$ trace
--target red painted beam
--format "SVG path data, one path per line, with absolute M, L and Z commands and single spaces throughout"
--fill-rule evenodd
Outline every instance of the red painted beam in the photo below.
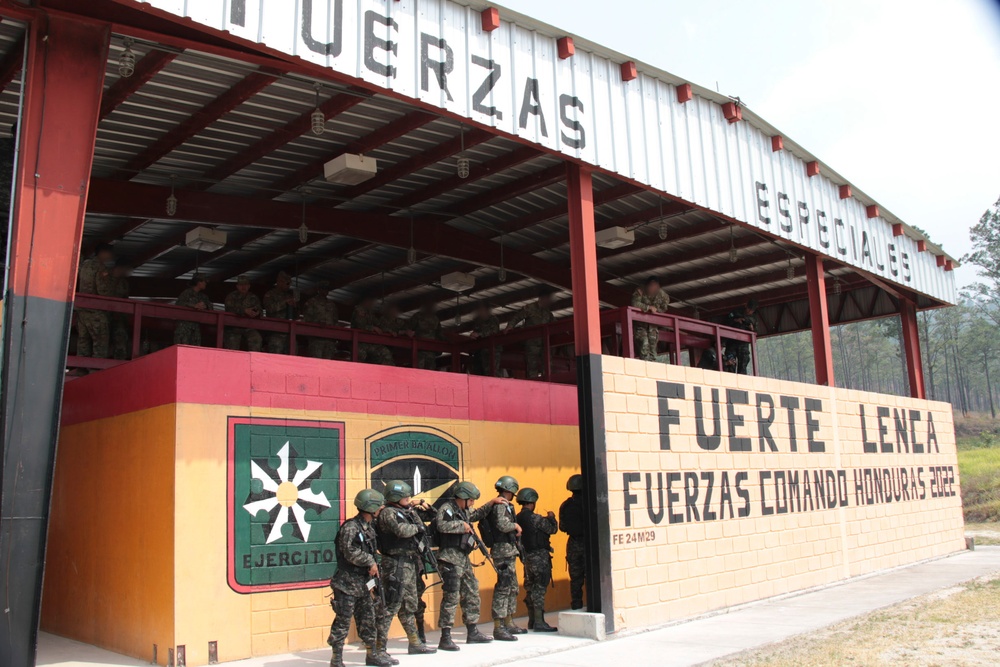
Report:
M 521 147 L 478 165 L 473 164 L 468 178 L 463 179 L 456 175 L 449 177 L 418 191 L 394 200 L 390 205 L 395 209 L 403 209 L 427 200 L 458 189 L 487 176 L 501 172 L 542 155 L 539 151 L 531 147 Z
M 140 88 L 177 57 L 176 53 L 153 49 L 137 62 L 132 76 L 127 78 L 121 77 L 110 86 L 103 97 L 100 112 L 101 121 L 106 118 Z
M 176 193 L 182 204 L 181 219 L 189 222 L 254 227 L 298 229 L 304 209 L 300 204 L 184 190 Z M 408 249 L 411 241 L 409 220 L 405 217 L 336 209 L 308 204 L 305 208 L 306 224 L 313 233 L 339 234 L 361 240 Z M 436 254 L 486 266 L 499 266 L 499 244 L 440 222 L 429 221 L 421 224 L 421 232 L 412 240 L 416 249 L 423 254 Z M 165 187 L 100 179 L 94 179 L 91 184 L 92 192 L 88 203 L 90 212 L 117 215 L 132 215 L 149 211 L 150 217 L 159 216 L 170 189 Z M 530 276 L 540 281 L 569 289 L 571 284 L 569 271 L 526 253 L 511 249 L 504 252 L 505 264 L 509 270 Z M 608 285 L 602 285 L 602 299 L 617 306 L 627 302 L 630 293 Z
M 824 386 L 834 386 L 835 381 L 830 330 L 823 258 L 818 255 L 807 253 L 805 259 L 809 300 L 810 317 L 816 378 L 817 384 Z
M 567 195 L 569 218 L 574 324 L 574 343 L 577 356 L 602 354 L 598 287 L 598 273 L 596 252 L 593 189 L 591 172 L 574 163 L 566 163 Z
M 206 173 L 203 177 L 208 181 L 221 181 L 234 174 L 294 140 L 311 131 L 311 118 L 314 108 L 310 109 L 288 123 Z M 345 112 L 367 99 L 359 94 L 347 92 L 332 97 L 321 103 L 319 109 L 328 121 Z M 210 187 L 211 183 L 206 183 L 205 188 Z M 357 88 L 356 93 L 361 91 Z
M 25 39 L 23 33 L 15 44 L 11 47 L 0 62 L 0 91 L 5 89 L 21 71 L 23 67 Z
M 321 159 L 311 162 L 271 185 L 270 189 L 283 192 L 294 189 L 322 175 L 325 164 L 334 158 L 345 153 L 363 154 L 373 150 L 431 122 L 437 117 L 424 111 L 413 111 L 389 123 L 368 135 Z
M 248 75 L 225 93 L 202 108 L 129 161 L 114 177 L 124 179 L 130 179 L 156 162 L 267 87 L 275 80 L 276 72 L 257 71 Z
M 911 397 L 925 400 L 926 394 L 922 363 L 922 359 L 915 305 L 908 299 L 903 298 L 899 300 L 900 310 L 901 334 L 903 342 L 910 393 Z

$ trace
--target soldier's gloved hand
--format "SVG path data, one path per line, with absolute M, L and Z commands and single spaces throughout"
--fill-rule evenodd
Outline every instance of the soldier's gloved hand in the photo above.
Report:
M 471 525 L 468 523 L 463 523 L 464 528 L 464 532 L 469 534 L 473 533 L 473 529 Z
M 508 505 L 511 503 L 501 496 L 497 496 L 488 501 L 488 505 L 504 504 Z
M 373 564 L 368 570 L 369 576 L 374 577 L 378 577 L 379 575 L 379 570 L 377 564 Z

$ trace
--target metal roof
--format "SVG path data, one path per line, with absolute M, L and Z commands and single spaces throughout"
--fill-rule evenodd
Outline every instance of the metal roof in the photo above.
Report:
M 308 290 L 321 279 L 333 282 L 332 298 L 346 306 L 367 293 L 396 300 L 411 312 L 427 299 L 436 301 L 444 318 L 469 320 L 472 300 L 488 299 L 502 316 L 533 300 L 544 283 L 554 289 L 556 315 L 571 315 L 570 281 L 541 280 L 506 267 L 506 281 L 498 279 L 502 256 L 541 263 L 547 276 L 568 275 L 569 256 L 565 182 L 561 158 L 506 137 L 492 136 L 396 99 L 296 73 L 268 70 L 231 58 L 139 39 L 131 47 L 139 61 L 161 59 L 162 66 L 99 121 L 93 169 L 94 179 L 130 193 L 141 183 L 174 188 L 182 204 L 199 193 L 288 203 L 272 228 L 210 221 L 213 212 L 168 217 L 163 198 L 126 215 L 90 209 L 84 229 L 84 248 L 98 241 L 114 241 L 118 253 L 138 260 L 132 291 L 144 298 L 173 298 L 196 269 L 218 282 L 246 273 L 263 289 L 280 269 L 294 273 L 299 287 Z M 764 309 L 802 302 L 806 291 L 800 248 L 634 185 L 616 175 L 594 173 L 595 211 L 598 229 L 620 224 L 633 230 L 636 243 L 621 250 L 598 249 L 600 276 L 619 306 L 646 275 L 659 275 L 678 308 L 706 317 L 720 317 L 747 296 L 773 295 L 774 304 L 761 299 Z M 411 265 L 405 243 L 384 244 L 337 232 L 310 230 L 306 244 L 299 241 L 300 207 L 318 210 L 381 214 L 411 228 L 415 239 L 454 230 L 455 239 L 435 239 L 436 243 L 462 246 L 462 239 L 490 240 L 496 259 L 471 262 L 453 247 L 448 253 L 419 252 Z M 350 188 L 325 182 L 314 167 L 354 146 L 365 146 L 364 155 L 378 159 L 381 181 Z M 227 233 L 227 247 L 212 254 L 185 247 L 184 233 L 205 223 Z M 334 109 L 321 136 L 288 129 L 316 106 L 318 83 L 321 104 Z M 131 83 L 120 76 L 118 62 L 124 47 L 124 35 L 113 36 L 105 83 L 106 98 Z M 842 321 L 865 318 L 894 305 L 861 296 L 838 311 Z M 476 277 L 476 288 L 459 297 L 438 286 L 441 275 L 459 269 Z M 842 276 L 844 291 L 879 289 L 852 268 L 830 262 L 827 276 Z M 0 123 L 16 120 L 20 89 L 18 77 L 0 93 Z M 22 26 L 0 22 L 0 50 L 10 53 L 22 35 Z M 473 176 L 465 181 L 455 176 L 457 154 L 472 160 Z M 800 329 L 803 318 L 781 313 L 776 331 Z M 918 294 L 921 308 L 941 304 Z M 217 284 L 212 294 L 216 297 L 229 288 Z

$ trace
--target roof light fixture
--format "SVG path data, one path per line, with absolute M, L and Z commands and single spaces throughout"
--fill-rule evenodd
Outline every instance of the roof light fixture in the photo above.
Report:
M 178 199 L 175 194 L 175 176 L 171 174 L 171 190 L 166 202 L 166 211 L 167 215 L 172 217 L 176 215 L 178 207 Z
M 301 244 L 305 244 L 308 242 L 309 230 L 306 223 L 306 205 L 305 196 L 303 192 L 302 201 L 302 215 L 301 224 L 298 229 L 298 239 Z
M 504 283 L 507 278 L 507 273 L 506 269 L 504 265 L 504 238 L 501 234 L 500 249 L 500 265 L 497 276 L 499 282 Z
M 410 245 L 407 251 L 407 259 L 406 257 L 407 264 L 412 265 L 416 263 L 417 259 L 417 252 L 414 246 L 413 240 L 414 238 L 413 219 L 412 212 L 410 212 L 409 223 L 410 221 Z
M 462 125 L 460 132 L 460 152 L 456 164 L 457 170 L 457 174 L 460 179 L 467 179 L 470 174 L 470 159 L 464 156 L 464 125 Z
M 790 254 L 788 257 L 788 262 L 786 272 L 786 276 L 789 281 L 795 278 L 795 269 L 792 263 L 792 257 Z
M 734 226 L 730 224 L 730 236 L 729 263 L 736 263 L 738 259 L 738 251 L 735 245 Z
M 461 295 L 456 293 L 456 311 L 455 318 L 454 322 L 456 327 L 462 326 L 462 319 L 460 309 L 460 299 Z
M 320 108 L 320 96 L 321 84 L 317 82 L 314 86 L 316 102 L 315 108 L 311 115 L 311 130 L 314 135 L 319 136 L 325 133 L 326 116 Z
M 125 37 L 123 41 L 124 45 L 124 50 L 119 58 L 119 73 L 122 78 L 129 78 L 135 73 L 136 57 L 131 47 L 134 43 L 133 39 L 129 37 Z
M 842 282 L 840 278 L 834 275 L 833 282 L 833 293 L 836 295 L 840 295 L 842 291 Z
M 662 199 L 658 199 L 659 211 L 659 218 L 660 220 L 658 228 L 658 236 L 660 240 L 666 240 L 668 236 L 668 227 L 666 221 L 663 216 Z

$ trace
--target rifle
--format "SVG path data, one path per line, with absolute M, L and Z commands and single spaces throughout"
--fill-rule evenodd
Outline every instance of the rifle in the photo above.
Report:
M 384 588 L 381 581 L 381 575 L 378 575 L 369 580 L 368 584 L 373 595 L 376 601 L 381 602 L 383 610 L 387 608 Z
M 499 571 L 495 563 L 490 555 L 489 551 L 474 527 L 473 528 L 470 523 L 471 531 L 469 534 L 473 540 L 475 545 L 483 555 L 486 561 L 488 561 L 495 571 L 499 576 Z
M 522 563 L 526 563 L 526 552 L 524 547 L 522 541 L 521 537 L 515 534 L 514 543 L 518 553 L 518 557 Z

